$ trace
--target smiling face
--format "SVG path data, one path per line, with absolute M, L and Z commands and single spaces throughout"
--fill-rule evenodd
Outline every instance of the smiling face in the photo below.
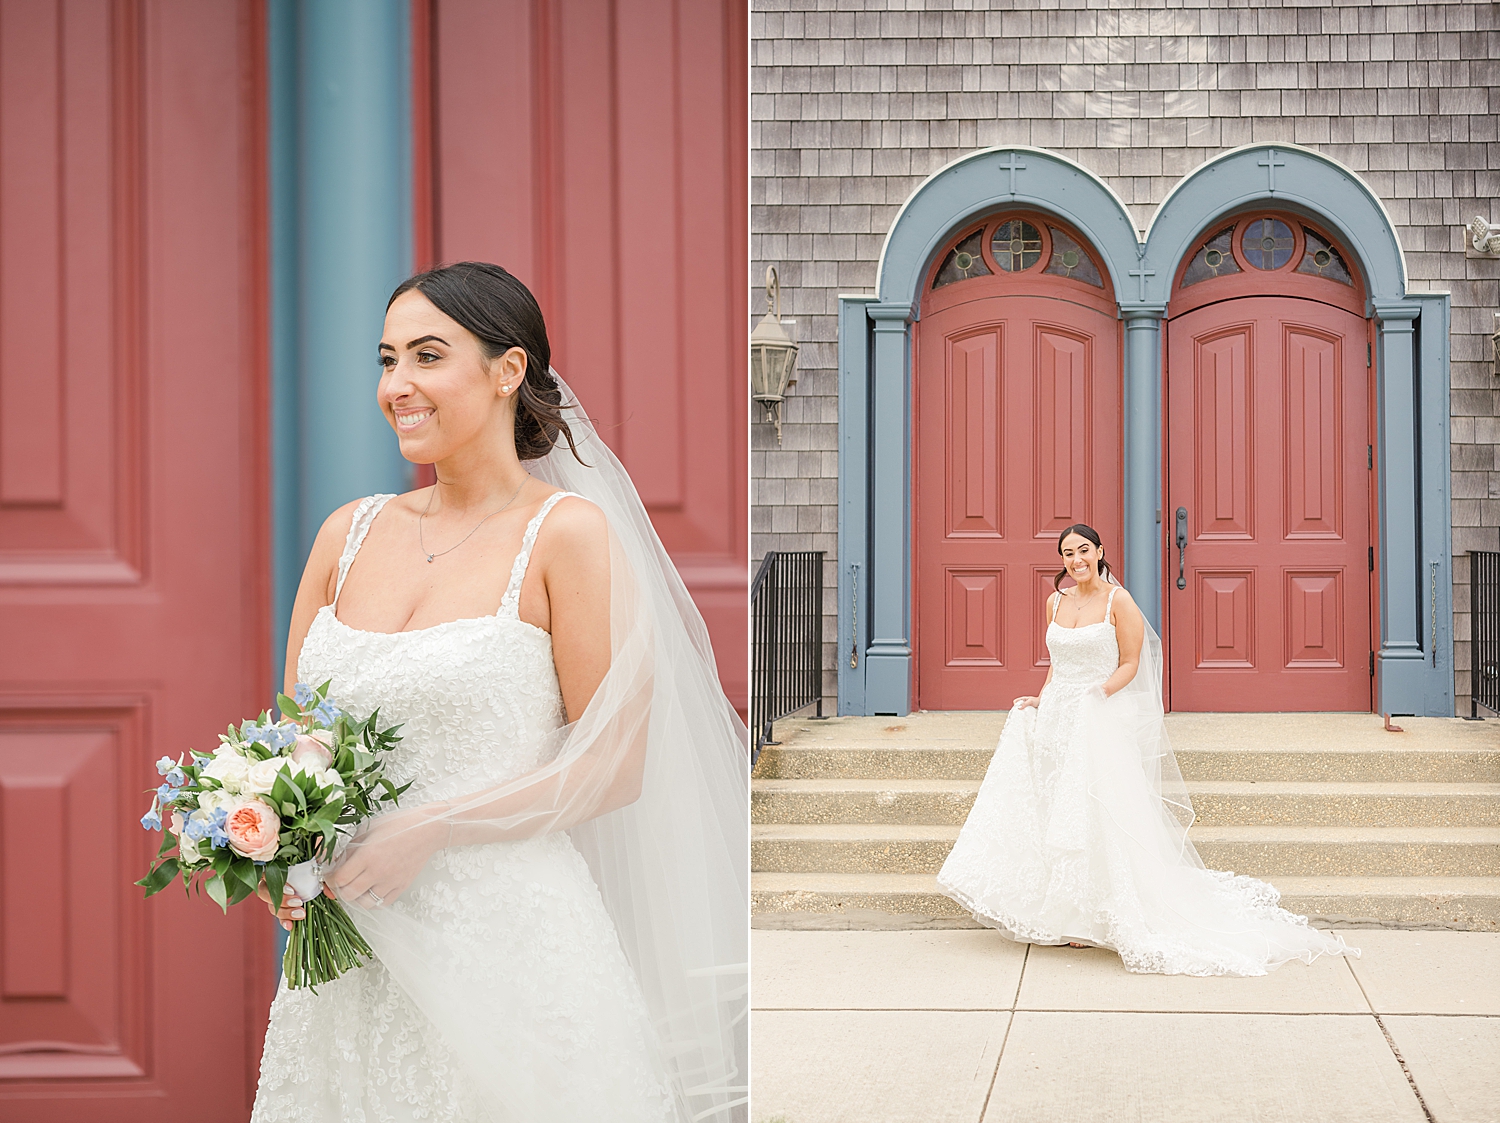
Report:
M 1099 560 L 1102 556 L 1102 549 L 1081 534 L 1071 533 L 1062 540 L 1059 549 L 1066 570 L 1075 581 L 1081 583 L 1097 576 Z
M 515 347 L 492 359 L 486 359 L 479 338 L 438 309 L 417 289 L 401 294 L 388 309 L 379 350 L 381 373 L 377 394 L 379 405 L 397 434 L 403 457 L 415 463 L 435 463 L 473 442 L 512 444 L 514 427 L 514 393 L 526 371 L 525 351 Z

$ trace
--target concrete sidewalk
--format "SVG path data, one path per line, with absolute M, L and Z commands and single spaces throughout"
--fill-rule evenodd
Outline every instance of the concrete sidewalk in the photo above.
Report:
M 991 930 L 753 932 L 752 1123 L 1039 1123 L 1252 1121 L 1256 1123 L 1493 1123 L 1500 1120 L 1500 933 L 1364 930 L 1344 933 L 1364 956 L 1288 964 L 1259 979 L 1130 975 L 1112 952 L 1015 944 Z

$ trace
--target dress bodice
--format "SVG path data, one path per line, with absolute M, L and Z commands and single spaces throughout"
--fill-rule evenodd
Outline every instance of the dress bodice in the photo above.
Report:
M 329 697 L 360 721 L 378 707 L 381 725 L 400 724 L 401 742 L 388 758 L 386 773 L 395 784 L 413 783 L 407 802 L 446 798 L 472 789 L 474 784 L 506 781 L 538 768 L 557 752 L 556 733 L 567 721 L 548 633 L 518 618 L 519 591 L 542 520 L 565 492 L 550 496 L 527 526 L 500 608 L 494 615 L 452 620 L 421 629 L 391 633 L 353 629 L 337 617 L 336 608 L 346 575 L 377 513 L 394 495 L 369 496 L 356 508 L 341 560 L 334 602 L 319 609 L 307 633 L 297 663 L 298 679 L 316 686 L 330 679 Z
M 1119 651 L 1115 625 L 1108 620 L 1114 593 L 1112 588 L 1106 606 L 1105 621 L 1068 629 L 1055 622 L 1056 604 L 1046 634 L 1046 641 L 1052 665 L 1052 683 L 1075 685 L 1098 685 L 1108 679 L 1119 666 Z

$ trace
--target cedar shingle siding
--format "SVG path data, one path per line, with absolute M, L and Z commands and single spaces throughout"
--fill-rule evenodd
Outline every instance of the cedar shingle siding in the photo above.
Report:
M 783 446 L 757 409 L 752 440 L 752 549 L 825 549 L 825 695 L 833 704 L 837 511 L 837 293 L 872 292 L 883 238 L 903 202 L 925 177 L 962 153 L 992 145 L 1023 144 L 1053 149 L 1102 177 L 1121 196 L 1141 228 L 1180 177 L 1224 149 L 1257 142 L 1291 142 L 1317 149 L 1357 171 L 1384 202 L 1402 239 L 1411 290 L 1452 292 L 1452 505 L 1458 710 L 1468 713 L 1468 549 L 1500 549 L 1500 387 L 1487 356 L 1500 304 L 1500 261 L 1466 259 L 1460 227 L 1476 214 L 1500 222 L 1500 4 L 1465 1 L 1412 4 L 1326 3 L 1302 6 L 1114 3 L 1041 10 L 1038 4 L 851 0 L 754 0 L 752 19 L 752 277 L 758 280 L 769 262 L 780 269 L 784 314 L 797 320 L 798 380 L 785 405 Z M 756 289 L 756 319 L 764 312 L 764 296 Z

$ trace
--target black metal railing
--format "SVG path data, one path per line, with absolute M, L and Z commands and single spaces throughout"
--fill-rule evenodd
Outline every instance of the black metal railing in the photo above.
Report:
M 751 589 L 752 641 L 751 693 L 752 760 L 757 758 L 764 744 L 772 743 L 773 722 L 816 702 L 818 716 L 822 717 L 822 619 L 823 551 L 768 551 L 756 573 Z
M 1500 552 L 1484 551 L 1470 551 L 1471 671 L 1471 716 L 1477 717 L 1480 706 L 1500 714 Z

